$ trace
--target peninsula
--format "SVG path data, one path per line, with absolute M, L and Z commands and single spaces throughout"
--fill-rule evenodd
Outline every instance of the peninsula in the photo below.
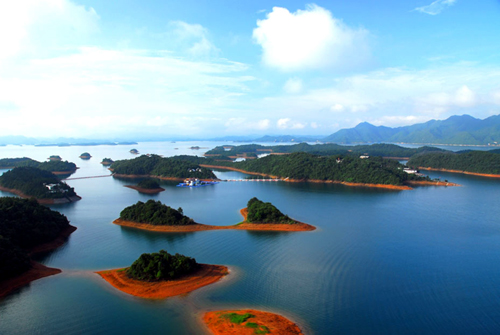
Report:
M 0 177 L 0 190 L 13 193 L 23 198 L 35 198 L 39 203 L 46 204 L 57 204 L 73 202 L 81 199 L 70 186 L 60 180 L 50 172 L 33 167 L 17 167 L 4 173 Z
M 167 180 L 182 180 L 189 178 L 197 178 L 201 180 L 212 180 L 217 179 L 214 173 L 209 169 L 201 167 L 197 164 L 188 160 L 180 159 L 176 157 L 164 158 L 158 155 L 143 155 L 129 160 L 118 160 L 111 165 L 110 170 L 113 171 L 115 177 L 129 178 L 150 177 Z
M 126 185 L 124 186 L 135 190 L 136 190 L 141 193 L 152 194 L 156 194 L 166 190 L 164 188 L 160 187 L 159 183 L 154 179 L 152 178 L 147 178 L 142 180 L 136 185 Z
M 117 289 L 128 294 L 144 298 L 161 299 L 187 293 L 216 282 L 229 273 L 228 268 L 221 265 L 215 265 L 201 264 L 197 263 L 195 259 L 178 254 L 172 255 L 166 251 L 162 250 L 157 253 L 143 254 L 128 268 L 101 271 L 95 272 Z
M 272 313 L 247 309 L 249 310 L 231 310 L 211 311 L 204 314 L 203 320 L 211 332 L 216 335 L 242 335 L 265 334 L 288 335 L 304 335 L 299 327 L 294 323 L 280 315 Z
M 120 214 L 120 218 L 113 221 L 113 223 L 122 226 L 158 232 L 189 232 L 211 230 L 233 229 L 240 230 L 284 231 L 311 231 L 316 229 L 314 226 L 304 223 L 296 221 L 281 213 L 276 207 L 269 203 L 265 203 L 253 197 L 248 203 L 246 207 L 239 212 L 244 216 L 244 221 L 238 224 L 229 226 L 216 226 L 197 223 L 192 219 L 184 215 L 181 207 L 177 210 L 163 204 L 159 201 L 149 200 L 145 203 L 140 201 L 134 205 L 125 208 Z
M 463 151 L 455 153 L 450 152 L 421 154 L 413 156 L 408 162 L 408 165 L 415 166 L 420 169 L 427 170 L 466 174 L 494 178 L 500 178 L 500 154 L 499 150 L 494 150 L 490 151 Z
M 10 197 L 1 197 L 0 202 L 0 245 L 0 298 L 14 290 L 26 285 L 32 281 L 62 272 L 61 270 L 47 267 L 34 261 L 29 258 L 38 253 L 53 250 L 65 243 L 69 235 L 77 229 L 71 225 L 65 216 L 44 206 L 40 205 L 33 199 L 28 200 Z

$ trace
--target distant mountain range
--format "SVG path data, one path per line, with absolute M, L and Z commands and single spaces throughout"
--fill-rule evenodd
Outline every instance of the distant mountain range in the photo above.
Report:
M 393 128 L 382 126 L 375 126 L 369 123 L 365 122 L 359 124 L 353 128 L 340 130 L 333 134 L 321 140 L 324 142 L 345 143 L 374 143 L 378 142 L 393 143 L 438 144 L 463 145 L 496 145 L 500 143 L 500 115 L 491 116 L 483 120 L 477 119 L 469 115 L 462 115 L 460 116 L 453 116 L 445 120 L 433 120 L 423 123 L 408 126 Z

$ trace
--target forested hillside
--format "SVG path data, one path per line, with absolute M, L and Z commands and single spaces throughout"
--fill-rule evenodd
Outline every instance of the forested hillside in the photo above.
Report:
M 416 167 L 427 167 L 439 169 L 455 170 L 468 172 L 490 174 L 500 174 L 500 153 L 489 152 L 485 151 L 468 151 L 461 153 L 428 153 L 414 156 L 408 161 L 408 165 Z

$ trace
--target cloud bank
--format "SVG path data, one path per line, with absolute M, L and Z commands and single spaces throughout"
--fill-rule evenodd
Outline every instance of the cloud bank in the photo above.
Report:
M 415 10 L 425 14 L 434 15 L 440 14 L 441 12 L 454 4 L 455 4 L 456 0 L 436 0 L 429 5 L 415 8 Z
M 340 20 L 334 18 L 329 11 L 316 5 L 308 5 L 305 10 L 298 10 L 294 13 L 290 13 L 288 9 L 279 7 L 274 7 L 271 13 L 267 14 L 267 19 L 257 21 L 257 27 L 253 31 L 253 40 L 262 47 L 262 62 L 266 65 L 284 71 L 295 71 L 313 69 L 350 67 L 363 62 L 370 56 L 370 49 L 368 43 L 368 31 L 362 28 L 356 29 L 350 28 Z

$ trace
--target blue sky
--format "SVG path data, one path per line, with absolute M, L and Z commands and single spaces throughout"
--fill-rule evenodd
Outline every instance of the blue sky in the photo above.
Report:
M 500 1 L 487 0 L 345 1 L 254 1 L 250 2 L 198 1 L 19 0 L 4 4 L 0 16 L 0 95 L 0 135 L 96 137 L 210 137 L 243 134 L 328 134 L 367 121 L 376 125 L 401 126 L 462 114 L 483 118 L 500 113 Z

